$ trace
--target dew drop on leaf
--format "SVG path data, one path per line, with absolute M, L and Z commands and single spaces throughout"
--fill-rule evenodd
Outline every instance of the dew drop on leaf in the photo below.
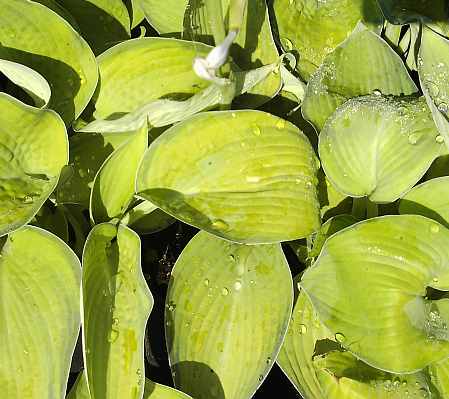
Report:
M 261 135 L 261 130 L 259 126 L 255 124 L 252 127 L 252 131 L 254 135 L 259 136 Z
M 345 335 L 341 333 L 336 333 L 335 336 L 336 341 L 340 343 L 343 343 L 346 339 Z
M 230 293 L 229 292 L 228 288 L 224 287 L 223 287 L 222 291 L 222 295 L 225 296 L 226 296 Z
M 299 333 L 302 334 L 306 334 L 307 332 L 307 326 L 303 324 L 300 324 L 299 327 Z
M 234 284 L 234 288 L 237 292 L 238 291 L 242 288 L 242 282 L 238 280 L 238 282 L 237 280 Z

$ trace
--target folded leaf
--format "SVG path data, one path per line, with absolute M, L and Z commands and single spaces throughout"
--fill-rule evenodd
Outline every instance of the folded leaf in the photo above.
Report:
M 449 74 L 448 70 L 449 62 L 449 41 L 436 33 L 424 25 L 423 27 L 421 43 L 418 60 L 418 70 L 421 86 L 428 105 L 432 113 L 434 121 L 448 148 L 449 148 L 449 80 Z
M 329 0 L 325 1 L 307 0 L 275 0 L 274 9 L 281 42 L 286 51 L 296 50 L 299 54 L 297 69 L 303 79 L 307 81 L 312 73 L 320 66 L 326 55 L 333 51 L 353 30 L 359 21 L 372 24 L 379 32 L 383 21 L 381 13 L 375 0 Z
M 353 353 L 356 357 L 377 368 L 396 373 L 408 373 L 418 371 L 433 362 L 449 357 L 449 303 L 448 299 L 432 300 L 426 294 L 427 287 L 449 291 L 449 268 L 446 260 L 449 255 L 449 231 L 438 223 L 421 216 L 401 215 L 369 219 L 336 233 L 327 240 L 316 263 L 304 273 L 301 283 L 323 323 L 330 329 L 343 347 Z
M 135 178 L 139 164 L 148 145 L 148 129 L 147 124 L 143 124 L 131 137 L 108 157 L 103 164 L 96 175 L 94 180 L 90 198 L 90 209 L 91 219 L 97 223 L 101 222 L 105 222 L 117 217 L 121 217 L 125 212 L 133 199 L 135 190 Z
M 167 342 L 175 386 L 197 399 L 224 398 L 246 399 L 251 397 L 271 369 L 285 334 L 292 304 L 292 282 L 289 268 L 279 244 L 254 246 L 234 244 L 201 231 L 189 243 L 180 256 L 172 272 L 167 296 L 165 313 Z
M 67 124 L 74 120 L 83 110 L 92 96 L 97 83 L 97 65 L 93 54 L 86 42 L 63 18 L 44 6 L 33 1 L 23 0 L 0 0 L 0 7 L 2 11 L 0 15 L 0 58 L 19 63 L 25 65 L 41 74 L 50 84 L 52 91 L 49 107 L 57 111 Z
M 0 317 L 2 321 L 0 325 L 0 383 L 2 395 L 8 399 L 31 398 L 64 398 L 72 355 L 78 335 L 80 323 L 79 300 L 81 273 L 79 260 L 69 247 L 53 234 L 34 226 L 26 226 L 0 241 Z
M 63 121 L 54 111 L 40 109 L 28 106 L 4 93 L 0 93 L 0 236 L 4 235 L 27 223 L 33 217 L 55 188 L 61 170 L 68 160 L 68 146 L 66 130 Z
M 351 99 L 338 108 L 329 119 L 320 134 L 319 151 L 323 168 L 327 176 L 338 190 L 353 197 L 367 196 L 374 203 L 393 202 L 419 181 L 431 164 L 441 154 L 444 144 L 436 129 L 423 97 L 413 98 L 384 97 L 379 94 Z
M 6 76 L 11 81 L 23 89 L 31 96 L 35 103 L 35 106 L 45 108 L 50 100 L 51 90 L 47 81 L 39 73 L 24 65 L 18 63 L 0 59 L 0 72 Z
M 222 237 L 242 243 L 268 243 L 305 237 L 319 227 L 319 205 L 316 192 L 316 179 L 317 161 L 310 143 L 298 128 L 284 120 L 266 113 L 255 111 L 226 111 L 203 113 L 175 125 L 154 141 L 146 152 L 138 173 L 136 185 L 138 195 L 149 200 L 166 212 L 183 221 Z M 171 169 L 167 174 L 168 163 Z
M 375 91 L 387 95 L 409 95 L 418 91 L 416 86 L 410 77 L 400 57 L 390 48 L 386 42 L 373 32 L 361 27 L 361 30 L 357 30 L 324 59 L 322 64 L 309 80 L 302 109 L 304 117 L 312 123 L 319 132 L 326 121 L 338 107 L 350 98 L 370 94 Z
M 86 241 L 83 257 L 82 295 L 83 329 L 83 343 L 85 363 L 89 388 L 92 399 L 133 398 L 141 398 L 144 388 L 144 372 L 143 343 L 145 326 L 153 304 L 153 299 L 142 274 L 140 262 L 140 238 L 127 227 L 104 223 L 94 227 Z

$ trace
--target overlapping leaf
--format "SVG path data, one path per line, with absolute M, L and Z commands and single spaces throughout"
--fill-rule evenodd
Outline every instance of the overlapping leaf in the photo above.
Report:
M 166 335 L 170 360 L 176 387 L 198 399 L 225 398 L 245 399 L 252 396 L 272 366 L 285 334 L 292 304 L 292 282 L 289 268 L 279 244 L 254 246 L 234 244 L 200 231 L 189 243 L 182 253 L 173 270 L 166 302 Z
M 26 226 L 1 240 L 0 251 L 0 317 L 2 321 L 0 325 L 0 383 L 2 395 L 6 398 L 64 398 L 70 364 L 80 326 L 79 298 L 81 275 L 80 264 L 75 254 L 57 237 L 39 228 Z
M 67 163 L 68 153 L 67 135 L 64 124 L 60 118 L 55 112 L 48 110 L 43 110 L 28 106 L 6 94 L 0 93 L 0 236 L 5 234 L 27 223 L 36 213 L 54 189 L 57 183 L 61 169 Z
M 353 34 L 326 57 L 320 67 L 311 77 L 308 84 L 302 109 L 304 117 L 312 123 L 320 131 L 329 117 L 335 110 L 339 106 L 350 98 L 370 94 L 375 91 L 387 95 L 410 95 L 418 90 L 408 73 L 400 57 L 376 34 L 360 26 Z
M 312 148 L 306 137 L 295 126 L 284 120 L 262 112 L 254 111 L 225 111 L 203 113 L 178 124 L 168 130 L 151 144 L 141 164 L 137 178 L 137 193 L 178 219 L 225 238 L 244 243 L 260 243 L 275 242 L 303 237 L 319 228 L 319 205 L 316 192 L 316 179 L 317 161 Z
M 92 95 L 97 83 L 97 68 L 94 56 L 84 39 L 61 17 L 46 7 L 36 2 L 25 0 L 0 0 L 0 13 L 0 58 L 23 64 L 40 73 L 49 83 L 52 89 L 52 95 L 49 106 L 60 114 L 66 123 L 70 122 L 80 114 L 87 104 Z
M 426 288 L 430 286 L 439 290 L 449 290 L 449 270 L 446 260 L 449 255 L 449 230 L 436 222 L 421 216 L 402 215 L 376 218 L 359 223 L 335 234 L 327 240 L 316 263 L 304 273 L 301 283 L 323 323 L 334 333 L 343 347 L 371 365 L 380 369 L 397 373 L 418 371 L 433 362 L 447 358 L 449 353 L 449 308 L 447 299 L 433 300 L 426 296 Z
M 277 362 L 304 398 L 317 399 L 364 399 L 368 398 L 385 399 L 401 399 L 408 397 L 427 399 L 431 397 L 429 384 L 424 373 L 419 373 L 407 375 L 395 375 L 373 368 L 359 360 L 348 352 L 345 352 L 338 341 L 339 337 L 335 335 L 323 325 L 304 292 L 300 292 L 297 299 L 284 343 L 278 357 Z
M 371 201 L 380 203 L 394 201 L 413 186 L 421 178 L 435 158 L 442 152 L 443 140 L 436 129 L 424 98 L 396 98 L 373 95 L 351 99 L 340 106 L 328 121 L 320 134 L 319 151 L 322 165 L 327 176 L 340 191 L 354 197 L 367 196 Z
M 308 80 L 310 76 L 322 63 L 326 55 L 333 51 L 338 45 L 346 39 L 356 26 L 359 21 L 363 21 L 368 24 L 373 25 L 378 29 L 382 22 L 381 12 L 375 0 L 329 0 L 325 1 L 307 0 L 275 0 L 274 9 L 281 42 L 285 50 L 297 50 L 299 54 L 297 69 L 303 79 Z
M 83 288 L 82 292 L 83 302 L 83 343 L 86 369 L 89 388 L 92 399 L 107 398 L 140 398 L 143 392 L 144 382 L 143 339 L 145 326 L 154 301 L 142 274 L 140 262 L 140 238 L 127 227 L 106 223 L 95 226 L 87 239 L 83 255 Z

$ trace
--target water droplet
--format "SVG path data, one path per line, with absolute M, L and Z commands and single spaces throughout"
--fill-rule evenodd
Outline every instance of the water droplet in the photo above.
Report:
M 232 112 L 231 115 L 232 118 L 236 118 L 236 113 L 234 112 Z
M 238 280 L 234 283 L 234 288 L 237 292 L 238 291 L 242 288 L 242 282 Z
M 377 96 L 381 96 L 382 94 L 383 93 L 379 90 L 377 89 L 373 91 L 373 94 Z
M 84 169 L 81 169 L 77 172 L 79 172 L 79 176 L 82 178 L 86 177 L 86 173 Z
M 282 47 L 286 52 L 292 51 L 294 47 L 292 41 L 289 39 L 285 37 L 284 37 L 280 39 Z
M 207 279 L 204 280 L 204 285 L 207 286 L 209 285 L 209 280 Z
M 449 108 L 448 109 L 448 105 L 445 103 L 443 102 L 438 105 L 438 110 L 443 113 L 447 113 Z
M 229 260 L 233 262 L 235 262 L 235 256 L 232 254 L 231 253 L 228 257 Z
M 304 334 L 307 333 L 307 326 L 303 324 L 300 324 L 299 327 L 299 332 L 300 334 Z
M 440 229 L 438 225 L 434 224 L 430 227 L 430 231 L 433 233 L 438 233 Z
M 340 343 L 343 343 L 346 339 L 345 335 L 341 333 L 336 333 L 335 336 L 336 341 Z
M 280 129 L 281 130 L 285 128 L 286 122 L 284 119 L 280 118 L 279 118 L 276 124 L 277 129 Z
M 254 135 L 259 136 L 261 135 L 261 130 L 259 126 L 255 124 L 252 127 L 252 131 Z
M 222 295 L 225 296 L 227 296 L 229 294 L 229 290 L 225 287 L 223 287 L 222 291 Z
M 260 180 L 260 176 L 247 176 L 246 179 L 247 182 L 252 183 L 258 183 Z
M 255 284 L 255 281 L 254 280 L 250 280 L 250 284 Z
M 23 203 L 28 204 L 29 204 L 33 202 L 33 198 L 30 196 L 25 196 L 23 199 Z
M 259 382 L 263 381 L 264 377 L 263 375 L 259 375 Z
M 404 116 L 406 113 L 407 109 L 405 107 L 401 106 L 397 109 L 397 111 L 400 116 Z
M 436 142 L 440 144 L 444 142 L 444 138 L 440 135 L 437 135 L 435 139 Z
M 438 283 L 439 281 L 440 280 L 436 277 L 435 277 L 431 280 L 435 283 Z
M 306 188 L 310 189 L 310 187 L 311 189 L 313 185 L 311 181 L 307 181 L 309 182 L 306 182 Z
M 246 143 L 242 141 L 240 144 L 241 147 L 245 147 L 246 145 Z
M 119 319 L 117 318 L 113 318 L 112 321 L 112 325 L 117 326 L 119 323 Z
M 166 306 L 169 311 L 172 312 L 176 309 L 176 304 L 172 301 L 170 301 Z
M 24 348 L 23 352 L 25 355 L 29 355 L 29 351 L 25 349 Z
M 113 343 L 117 340 L 119 336 L 119 332 L 117 330 L 113 329 L 112 329 L 110 333 L 108 338 L 108 342 Z
M 421 135 L 417 133 L 413 133 L 408 136 L 408 142 L 413 145 L 417 144 L 419 140 L 421 137 Z
M 229 229 L 229 225 L 224 221 L 220 219 L 217 219 L 212 222 L 212 228 L 219 230 L 221 230 L 225 231 Z
M 272 357 L 268 357 L 266 361 L 267 364 L 270 364 L 272 359 L 270 358 Z

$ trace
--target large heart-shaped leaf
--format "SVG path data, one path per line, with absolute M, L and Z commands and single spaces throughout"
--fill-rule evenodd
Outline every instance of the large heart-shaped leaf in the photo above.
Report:
M 449 41 L 433 31 L 429 28 L 424 26 L 422 33 L 421 46 L 419 51 L 418 66 L 418 71 L 421 85 L 428 104 L 432 112 L 433 118 L 437 127 L 444 139 L 449 149 L 449 74 L 448 70 L 449 62 Z
M 314 399 L 355 399 L 378 398 L 401 399 L 407 397 L 426 399 L 430 398 L 430 388 L 424 373 L 401 375 L 396 375 L 373 368 L 359 360 L 349 352 L 345 352 L 338 341 L 337 337 L 322 324 L 305 293 L 301 291 L 297 299 L 289 326 L 287 334 L 277 360 L 282 369 L 298 390 L 304 397 Z
M 435 220 L 449 228 L 449 177 L 441 177 L 430 180 L 415 187 L 411 190 L 400 200 L 399 207 L 399 212 L 402 214 L 418 214 Z
M 375 0 L 328 0 L 323 2 L 314 0 L 275 0 L 274 9 L 280 37 L 285 50 L 297 50 L 299 54 L 297 69 L 303 79 L 308 80 L 310 76 L 322 63 L 326 55 L 332 51 L 348 37 L 360 20 L 375 26 L 381 26 L 383 18 Z
M 172 127 L 153 142 L 144 157 L 138 173 L 136 186 L 138 194 L 180 220 L 225 238 L 246 243 L 263 243 L 294 239 L 306 236 L 319 228 L 319 205 L 315 188 L 317 164 L 314 152 L 308 140 L 295 126 L 284 120 L 266 113 L 255 111 L 225 111 L 202 113 Z
M 142 396 L 144 385 L 144 373 L 143 342 L 145 326 L 153 304 L 153 299 L 142 274 L 140 254 L 140 239 L 136 233 L 124 226 L 105 223 L 94 227 L 86 241 L 83 257 L 83 288 L 82 292 L 83 310 L 83 340 L 85 363 L 89 388 L 92 399 L 107 398 L 138 398 Z
M 81 276 L 80 264 L 75 254 L 57 237 L 37 227 L 26 226 L 0 241 L 0 317 L 2 321 L 0 325 L 0 383 L 2 395 L 6 398 L 64 398 L 71 359 L 78 334 L 80 322 L 79 299 Z
M 116 150 L 107 158 L 98 172 L 93 183 L 90 200 L 90 209 L 91 217 L 96 223 L 108 221 L 114 218 L 122 216 L 126 211 L 133 198 L 135 189 L 135 178 L 139 164 L 146 149 L 148 144 L 148 128 L 145 123 L 133 136 Z
M 375 91 L 387 95 L 407 95 L 417 92 L 417 88 L 410 77 L 400 57 L 391 49 L 387 43 L 374 33 L 366 29 L 362 28 L 355 32 L 324 59 L 322 64 L 309 80 L 302 109 L 304 117 L 312 123 L 318 131 L 322 129 L 326 120 L 335 110 L 339 106 L 350 98 L 370 94 Z
M 447 299 L 431 300 L 426 297 L 426 290 L 428 286 L 441 290 L 449 290 L 449 268 L 446 261 L 449 255 L 449 230 L 431 220 L 421 216 L 401 215 L 370 219 L 340 231 L 327 240 L 316 263 L 304 273 L 301 283 L 323 323 L 333 332 L 344 347 L 369 364 L 381 369 L 397 373 L 418 371 L 434 361 L 441 360 L 449 356 L 449 331 L 446 326 L 449 321 L 449 304 Z
M 422 177 L 433 161 L 441 152 L 444 146 L 443 141 L 435 127 L 429 110 L 423 97 L 417 98 L 399 98 L 374 95 L 351 99 L 338 108 L 334 114 L 329 118 L 320 135 L 319 146 L 320 157 L 325 173 L 340 191 L 354 197 L 368 196 L 372 202 L 392 202 L 406 192 Z
M 101 83 L 95 97 L 95 119 L 114 119 L 126 113 L 134 111 L 151 101 L 161 98 L 183 99 L 196 93 L 207 86 L 208 82 L 202 79 L 195 74 L 192 67 L 194 56 L 204 56 L 209 52 L 210 47 L 200 43 L 196 43 L 173 39 L 159 38 L 142 38 L 127 41 L 117 45 L 106 51 L 98 57 Z
M 27 223 L 36 213 L 54 189 L 57 183 L 61 169 L 68 162 L 68 145 L 65 127 L 61 119 L 55 112 L 48 110 L 43 110 L 28 106 L 6 94 L 0 93 L 0 237 Z
M 81 33 L 93 50 L 95 54 L 99 54 L 108 48 L 121 41 L 129 39 L 130 35 L 130 17 L 127 9 L 124 3 L 120 0 L 57 0 L 75 19 L 79 28 Z
M 69 165 L 64 169 L 56 193 L 56 197 L 59 204 L 78 204 L 83 205 L 86 209 L 89 208 L 89 203 L 91 191 L 96 174 L 108 157 L 131 137 L 133 132 L 123 133 L 118 134 L 114 133 L 81 133 L 71 136 L 69 140 L 70 144 L 70 156 Z
M 52 89 L 52 96 L 50 100 L 49 107 L 56 110 L 61 115 L 65 122 L 69 123 L 82 112 L 92 95 L 97 83 L 97 68 L 94 56 L 88 45 L 76 31 L 61 17 L 41 4 L 26 0 L 0 0 L 0 58 L 5 59 L 23 64 L 40 73 L 49 83 Z
M 196 399 L 225 398 L 246 399 L 252 396 L 271 368 L 281 345 L 290 316 L 293 298 L 292 281 L 288 265 L 279 244 L 254 246 L 234 244 L 200 231 L 189 243 L 180 256 L 173 270 L 166 301 L 166 335 L 170 361 L 176 386 Z

